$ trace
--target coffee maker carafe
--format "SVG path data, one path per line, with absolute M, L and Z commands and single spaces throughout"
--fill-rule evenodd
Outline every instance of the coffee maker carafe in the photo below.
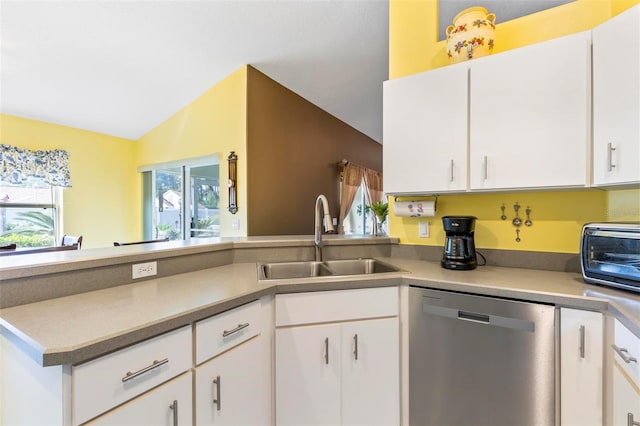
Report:
M 443 257 L 441 261 L 441 267 L 448 269 L 469 270 L 477 268 L 477 263 L 474 239 L 474 233 L 476 217 L 472 216 L 445 216 L 442 218 L 444 229 L 446 233 Z

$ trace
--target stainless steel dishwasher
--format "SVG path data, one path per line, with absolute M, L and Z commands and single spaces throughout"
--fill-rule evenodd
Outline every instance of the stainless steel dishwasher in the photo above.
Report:
M 411 286 L 409 294 L 410 333 L 409 338 L 409 414 L 410 426 L 555 426 L 555 306 L 420 288 Z

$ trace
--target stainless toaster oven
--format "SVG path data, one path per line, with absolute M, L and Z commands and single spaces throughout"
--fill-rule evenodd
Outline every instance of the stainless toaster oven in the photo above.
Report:
M 640 293 L 640 223 L 590 223 L 584 225 L 581 238 L 581 261 L 582 271 L 585 282 L 624 289 Z

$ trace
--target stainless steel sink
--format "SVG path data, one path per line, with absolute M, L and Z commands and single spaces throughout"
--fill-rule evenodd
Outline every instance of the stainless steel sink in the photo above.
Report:
M 374 259 L 351 259 L 347 260 L 334 260 L 321 262 L 315 261 L 305 261 L 274 263 L 258 263 L 259 275 L 259 279 L 263 280 L 278 279 L 311 278 L 311 277 L 330 276 L 361 275 L 400 271 L 400 269 Z
M 339 260 L 325 261 L 324 263 L 333 273 L 333 275 L 350 275 L 371 274 L 389 272 L 396 272 L 400 270 L 393 266 L 381 262 L 374 259 L 352 259 L 348 260 Z
M 271 263 L 266 263 L 260 264 L 259 270 L 260 274 L 260 279 L 279 279 L 302 278 L 322 276 L 328 276 L 333 275 L 322 262 L 310 261 L 301 261 L 299 262 Z

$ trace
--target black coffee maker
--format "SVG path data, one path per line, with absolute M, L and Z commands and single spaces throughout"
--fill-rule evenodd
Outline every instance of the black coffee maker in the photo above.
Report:
M 446 235 L 443 257 L 441 261 L 441 266 L 446 269 L 469 270 L 477 268 L 477 262 L 474 239 L 474 233 L 476 217 L 472 216 L 444 216 L 442 219 L 444 228 Z

